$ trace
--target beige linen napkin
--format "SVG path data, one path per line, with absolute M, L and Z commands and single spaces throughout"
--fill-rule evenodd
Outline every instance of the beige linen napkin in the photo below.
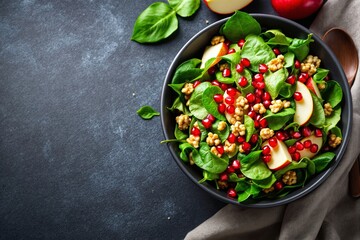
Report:
M 331 239 L 360 239 L 360 199 L 355 199 L 350 196 L 348 185 L 348 174 L 356 158 L 360 152 L 360 74 L 357 74 L 354 84 L 351 90 L 353 105 L 353 124 L 350 142 L 342 160 L 329 178 L 315 190 L 303 198 L 284 206 L 264 209 L 248 209 L 231 205 L 227 205 L 213 216 L 187 234 L 185 240 L 202 239 Z M 329 29 L 333 27 L 341 27 L 351 35 L 358 49 L 360 50 L 360 25 L 357 19 L 360 13 L 360 0 L 328 0 L 321 9 L 310 29 L 321 37 Z

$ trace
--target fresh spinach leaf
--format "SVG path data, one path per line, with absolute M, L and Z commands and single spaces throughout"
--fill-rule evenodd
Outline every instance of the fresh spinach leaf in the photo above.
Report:
M 336 135 L 338 137 L 343 138 L 342 135 L 341 129 L 337 126 L 333 127 L 330 131 L 331 133 Z
M 177 123 L 174 131 L 174 135 L 177 140 L 184 140 L 188 138 L 188 135 L 182 131 L 178 128 L 178 124 Z
M 182 17 L 188 17 L 193 15 L 198 9 L 200 5 L 200 0 L 168 0 L 169 4 L 174 11 L 179 15 Z
M 269 30 L 264 33 L 264 37 L 265 35 L 268 39 L 266 42 L 267 44 L 272 45 L 280 45 L 289 46 L 291 42 L 291 39 L 287 38 L 286 35 L 279 30 L 277 29 L 271 29 L 273 30 Z
M 154 116 L 158 116 L 161 114 L 155 110 L 150 106 L 142 106 L 141 108 L 137 110 L 137 114 L 142 118 L 146 120 L 148 120 L 154 117 Z
M 309 34 L 307 38 L 308 39 L 302 39 L 294 38 L 291 43 L 288 49 L 289 49 L 289 51 L 294 53 L 296 57 L 300 62 L 304 60 L 309 53 L 310 48 L 309 47 L 310 43 L 313 42 L 312 35 L 313 34 Z
M 202 183 L 206 181 L 211 181 L 215 180 L 219 178 L 219 175 L 218 174 L 214 174 L 207 171 L 203 170 L 203 179 L 200 180 L 199 183 Z
M 172 88 L 178 95 L 179 95 L 183 94 L 181 93 L 181 89 L 182 89 L 185 83 L 180 83 L 176 84 L 172 83 L 173 84 L 168 84 L 168 86 Z
M 288 52 L 284 54 L 284 59 L 285 63 L 284 68 L 289 68 L 294 66 L 295 58 L 295 54 L 291 52 Z
M 313 158 L 312 161 L 315 165 L 316 173 L 318 173 L 324 170 L 328 165 L 334 158 L 335 157 L 335 153 L 331 152 L 326 152 L 324 153 L 319 155 Z
M 203 142 L 200 143 L 200 147 L 199 154 L 200 158 L 194 158 L 194 161 L 196 165 L 202 169 L 207 171 L 211 173 L 215 173 L 216 174 L 221 173 L 226 170 L 227 167 L 229 162 L 229 159 L 225 156 L 221 158 L 215 155 L 210 151 L 210 147 L 207 143 Z
M 296 85 L 295 84 L 291 85 L 291 84 L 285 82 L 281 88 L 279 93 L 282 97 L 287 98 L 288 98 L 292 97 L 296 89 Z
M 253 183 L 257 186 L 264 189 L 270 188 L 276 181 L 277 180 L 274 175 L 275 174 L 271 174 L 270 177 L 266 178 L 267 179 L 257 180 L 253 180 Z
M 325 133 L 326 133 L 336 126 L 341 119 L 341 109 L 340 105 L 336 107 L 335 107 L 331 115 L 325 118 L 325 127 L 324 129 Z
M 312 76 L 313 80 L 317 83 L 320 83 L 324 81 L 324 78 L 328 75 L 329 71 L 328 69 L 318 68 L 317 68 L 316 72 L 313 76 L 313 78 Z
M 251 137 L 254 133 L 256 131 L 254 121 L 250 116 L 246 115 L 244 115 L 244 123 L 246 130 L 246 142 L 249 142 Z
M 198 66 L 201 62 L 201 60 L 196 58 L 192 58 L 184 62 L 180 65 L 177 68 L 174 74 L 174 76 L 172 80 L 172 84 L 178 84 L 192 81 L 193 80 L 200 77 L 203 71 L 202 69 L 198 68 Z
M 339 83 L 333 80 L 331 80 L 326 82 L 326 88 L 322 91 L 321 92 L 322 98 L 323 96 L 324 101 L 330 103 L 330 104 L 333 108 L 335 107 L 342 101 L 343 95 L 342 89 Z
M 216 118 L 224 121 L 226 120 L 225 116 L 218 111 L 218 103 L 216 103 L 214 99 L 214 95 L 219 94 L 223 95 L 224 93 L 222 89 L 217 86 L 208 86 L 203 93 L 202 97 L 202 101 L 203 105 L 207 111 L 211 114 Z
M 254 151 L 249 153 L 247 156 L 240 160 L 241 164 L 241 172 L 247 177 L 254 180 L 262 180 L 267 178 L 272 174 L 265 164 L 260 158 L 260 156 L 262 152 L 261 150 L 257 151 Z
M 181 97 L 177 97 L 174 101 L 172 107 L 168 108 L 168 110 L 173 111 L 177 110 L 184 113 L 188 115 L 192 115 L 191 114 L 184 103 L 181 101 Z
M 279 130 L 280 129 L 292 118 L 295 113 L 295 110 L 292 108 L 287 108 L 277 113 L 274 113 L 269 110 L 266 111 L 264 118 L 266 118 L 268 123 L 268 125 L 271 129 L 275 130 Z
M 285 68 L 282 68 L 274 72 L 269 71 L 264 74 L 264 80 L 266 85 L 265 90 L 269 92 L 272 98 L 273 99 L 277 98 L 279 94 L 285 83 L 287 75 L 287 72 Z
M 189 109 L 192 114 L 198 119 L 204 119 L 209 113 L 204 107 L 202 99 L 204 91 L 209 87 L 212 86 L 211 83 L 207 82 L 203 82 L 196 87 L 191 96 L 189 100 L 190 101 L 189 105 Z
M 305 168 L 307 167 L 307 163 L 302 161 L 297 162 L 293 161 L 289 164 L 289 165 L 279 170 L 274 173 L 276 179 L 280 179 L 282 176 L 282 175 L 286 173 L 287 171 L 296 169 Z
M 309 121 L 311 124 L 319 128 L 322 128 L 325 124 L 325 115 L 324 110 L 322 106 L 321 101 L 316 95 L 311 92 L 310 91 L 313 102 L 313 113 Z
M 189 157 L 188 156 L 190 152 L 197 152 L 197 150 L 189 143 L 186 142 L 181 144 L 180 143 L 179 148 L 181 152 L 180 153 L 180 157 L 184 162 L 188 162 L 189 161 Z
M 222 131 L 218 130 L 218 126 L 221 121 L 220 120 L 216 120 L 213 124 L 211 128 L 211 131 L 219 136 L 219 137 L 221 141 L 221 142 L 225 142 L 225 141 L 228 137 L 230 132 L 230 128 L 228 124 L 226 124 L 226 128 L 223 130 Z
M 238 201 L 241 202 L 245 201 L 246 200 L 251 196 L 255 197 L 261 192 L 261 188 L 257 186 L 254 184 L 250 184 L 248 188 L 243 192 L 238 194 Z

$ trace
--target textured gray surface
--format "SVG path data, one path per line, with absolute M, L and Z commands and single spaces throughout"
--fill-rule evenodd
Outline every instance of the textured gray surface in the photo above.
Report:
M 212 13 L 202 4 L 197 14 L 189 19 L 180 19 L 179 30 L 168 40 L 152 45 L 141 45 L 130 41 L 133 25 L 137 16 L 154 1 L 107 0 L 91 1 L 58 1 L 16 0 L 12 1 L 0 1 L 0 217 L 0 239 L 182 239 L 187 233 L 222 207 L 223 203 L 211 198 L 192 183 L 177 167 L 165 145 L 158 144 L 163 138 L 159 116 L 149 121 L 140 120 L 135 111 L 143 105 L 150 105 L 159 111 L 161 87 L 168 67 L 181 46 L 203 27 L 223 17 Z M 246 11 L 273 13 L 268 1 L 263 0 L 249 6 Z

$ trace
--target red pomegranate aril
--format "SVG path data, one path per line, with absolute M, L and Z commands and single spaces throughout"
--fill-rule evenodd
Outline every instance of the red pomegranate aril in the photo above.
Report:
M 259 128 L 260 126 L 259 121 L 258 120 L 254 120 L 254 126 L 255 128 Z
M 248 81 L 246 77 L 242 76 L 242 78 L 241 76 L 238 82 L 238 84 L 242 87 L 246 87 L 248 85 Z
M 273 148 L 275 148 L 277 146 L 278 142 L 276 141 L 278 141 L 275 137 L 271 137 L 273 138 L 270 138 L 268 142 L 269 142 L 269 145 Z
M 296 79 L 295 75 L 291 75 L 287 78 L 286 82 L 292 85 L 295 84 Z
M 228 104 L 234 104 L 235 100 L 233 97 L 229 96 L 228 95 L 225 99 L 225 102 Z
M 231 54 L 236 52 L 234 48 L 232 48 L 228 50 L 228 54 Z
M 303 142 L 304 148 L 306 148 L 307 149 L 311 147 L 312 143 L 311 140 L 306 140 Z
M 219 113 L 223 114 L 224 112 L 225 114 L 226 109 L 226 105 L 224 103 L 220 103 L 218 106 L 218 109 Z
M 252 144 L 256 144 L 257 143 L 259 138 L 257 134 L 253 134 L 250 139 L 250 141 Z
M 235 110 L 235 106 L 233 105 L 228 105 L 226 109 L 226 112 L 230 114 L 234 114 Z
M 262 117 L 260 114 L 257 114 L 255 118 L 255 120 L 259 121 Z
M 226 91 L 230 86 L 230 85 L 223 83 L 222 84 L 221 82 L 220 87 L 223 91 Z
M 216 103 L 222 103 L 223 101 L 223 95 L 221 94 L 215 94 L 213 98 Z
M 316 144 L 312 144 L 310 147 L 310 152 L 315 153 L 318 151 L 318 145 Z
M 293 132 L 291 135 L 293 136 L 291 137 L 297 139 L 301 137 L 301 133 L 299 132 Z
M 265 155 L 269 155 L 271 150 L 269 146 L 268 145 L 264 145 L 266 146 L 262 147 L 262 154 Z
M 319 129 L 315 129 L 314 135 L 317 137 L 322 137 L 323 135 L 322 131 Z
M 219 153 L 222 155 L 224 153 L 224 149 L 223 145 L 219 145 L 215 147 L 217 148 L 216 149 L 218 152 Z
M 280 55 L 281 53 L 281 52 L 278 48 L 274 48 L 273 51 L 275 54 L 276 55 Z
M 245 39 L 240 39 L 237 43 L 237 44 L 241 49 L 245 43 Z
M 264 77 L 263 74 L 259 73 L 258 73 L 254 75 L 253 80 L 257 82 L 261 82 L 264 81 Z
M 236 70 L 238 73 L 242 73 L 244 71 L 245 67 L 240 63 L 238 64 L 236 64 Z
M 233 161 L 231 165 L 235 170 L 235 171 L 239 169 L 240 169 L 241 165 L 240 166 L 240 161 L 236 159 L 236 160 Z
M 233 198 L 235 198 L 237 196 L 237 192 L 232 188 L 230 188 L 227 193 L 228 197 Z
M 296 148 L 293 144 L 293 146 L 289 146 L 288 148 L 288 152 L 291 154 L 294 154 L 296 152 Z
M 259 64 L 259 72 L 262 73 L 266 73 L 268 70 L 268 66 L 265 64 Z
M 269 92 L 264 92 L 262 96 L 262 100 L 264 101 L 267 100 L 271 100 L 271 96 Z
M 261 157 L 263 161 L 263 162 L 267 163 L 271 161 L 271 155 L 265 155 Z
M 231 70 L 229 68 L 225 68 L 222 73 L 222 76 L 225 77 L 230 77 L 231 75 Z
M 221 85 L 221 83 L 217 80 L 213 80 L 211 83 L 212 85 L 220 87 Z
M 207 129 L 211 128 L 212 124 L 212 122 L 207 118 L 203 119 L 202 122 L 203 126 Z
M 245 140 L 246 140 L 244 136 L 238 136 L 237 138 L 237 142 L 241 144 L 245 142 Z
M 256 97 L 255 99 L 255 103 L 261 103 L 262 101 L 260 97 Z
M 264 91 L 261 89 L 255 89 L 254 93 L 256 97 L 262 97 Z
M 297 101 L 301 101 L 303 98 L 301 93 L 300 92 L 296 92 L 293 94 L 293 98 Z
M 227 139 L 229 142 L 230 143 L 235 143 L 236 139 L 236 136 L 232 133 L 230 133 Z
M 255 84 L 255 88 L 260 89 L 264 89 L 265 87 L 265 82 L 256 82 Z
M 200 136 L 201 134 L 201 132 L 199 128 L 195 127 L 194 126 L 191 130 L 191 134 L 194 136 Z
M 240 62 L 244 67 L 249 67 L 251 64 L 250 60 L 247 58 L 242 58 Z
M 238 92 L 235 88 L 228 88 L 226 91 L 229 96 L 234 97 L 235 97 Z
M 242 147 L 242 149 L 246 152 L 250 151 L 251 149 L 251 144 L 247 142 L 243 142 Z
M 261 128 L 266 128 L 268 125 L 268 123 L 266 119 L 264 118 L 263 118 L 259 120 L 259 124 Z
M 283 183 L 279 181 L 277 181 L 274 186 L 277 191 L 281 190 L 283 187 Z
M 223 181 L 228 181 L 228 177 L 227 173 L 223 172 L 225 173 L 221 173 L 219 177 L 220 180 Z
M 201 83 L 199 80 L 196 80 L 193 85 L 194 89 L 195 88 Z
M 304 145 L 300 142 L 296 142 L 295 145 L 296 149 L 300 151 L 304 149 Z
M 284 141 L 286 138 L 283 132 L 282 131 L 278 131 L 277 133 L 276 131 L 276 138 L 281 141 Z
M 301 131 L 303 137 L 307 137 L 311 135 L 311 131 L 310 127 L 306 126 L 302 128 Z
M 266 109 L 268 109 L 271 104 L 271 100 L 265 100 L 264 102 L 263 100 L 263 104 Z
M 212 114 L 208 114 L 206 118 L 210 120 L 212 124 L 216 119 Z
M 230 174 L 235 172 L 235 170 L 232 166 L 228 166 L 226 172 Z
M 254 94 L 253 93 L 249 93 L 246 95 L 246 99 L 248 100 L 248 103 L 253 103 L 254 102 L 256 98 Z
M 214 75 L 216 71 L 216 70 L 215 66 L 213 66 L 208 69 L 208 74 L 210 75 Z
M 298 69 L 301 67 L 301 64 L 299 60 L 295 60 L 294 65 L 295 68 Z
M 253 119 L 257 118 L 256 117 L 256 112 L 254 111 L 250 111 L 248 112 L 248 116 L 249 116 Z
M 299 81 L 303 83 L 305 83 L 307 80 L 309 76 L 307 73 L 301 73 L 299 77 L 298 78 Z
M 225 43 L 228 47 L 229 45 L 230 47 L 231 41 L 227 39 L 224 41 L 224 45 Z
M 291 154 L 292 159 L 295 161 L 299 161 L 301 156 L 299 152 L 296 151 L 295 153 Z

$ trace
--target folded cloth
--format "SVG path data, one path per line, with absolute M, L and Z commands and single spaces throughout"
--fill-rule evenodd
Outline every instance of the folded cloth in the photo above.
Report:
M 247 209 L 232 205 L 228 205 L 186 235 L 185 240 L 200 239 L 331 239 L 360 239 L 360 200 L 350 197 L 348 183 L 348 174 L 360 151 L 360 74 L 357 75 L 351 90 L 353 106 L 353 123 L 351 139 L 344 155 L 338 166 L 325 182 L 314 191 L 302 198 L 284 206 L 262 209 Z M 314 33 L 322 36 L 329 29 L 333 27 L 339 27 L 347 31 L 353 39 L 358 49 L 360 49 L 360 26 L 357 21 L 357 17 L 360 13 L 360 0 L 328 0 L 321 9 L 310 28 Z

